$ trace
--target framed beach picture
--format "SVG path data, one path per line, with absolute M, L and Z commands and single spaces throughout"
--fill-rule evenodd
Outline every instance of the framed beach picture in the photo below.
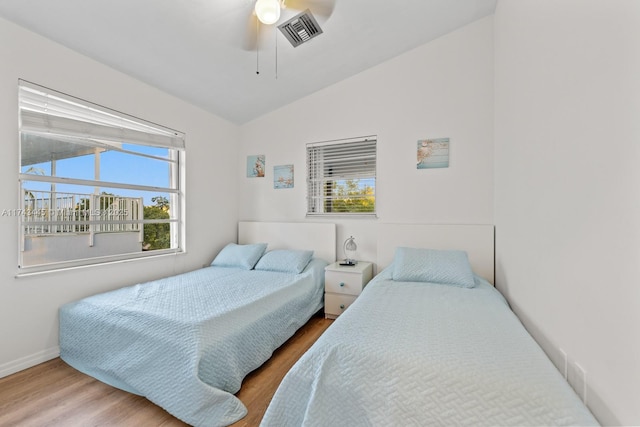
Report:
M 448 168 L 449 166 L 449 151 L 450 143 L 449 138 L 439 138 L 435 139 L 417 140 L 417 169 Z
M 247 177 L 265 177 L 265 155 L 248 155 L 247 158 Z
M 279 166 L 274 166 L 274 189 L 279 189 L 294 188 L 294 165 L 281 165 Z

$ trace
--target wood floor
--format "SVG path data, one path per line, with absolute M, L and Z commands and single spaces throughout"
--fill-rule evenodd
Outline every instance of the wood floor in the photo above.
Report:
M 185 424 L 146 399 L 109 386 L 79 372 L 65 364 L 59 357 L 34 367 L 0 379 L 0 426 L 25 426 L 29 427 L 54 426 L 187 426 Z M 247 376 L 237 396 L 248 409 L 248 416 L 232 425 L 236 427 L 258 426 L 274 393 L 285 374 L 304 352 L 313 344 L 332 322 L 315 315 L 261 367 Z

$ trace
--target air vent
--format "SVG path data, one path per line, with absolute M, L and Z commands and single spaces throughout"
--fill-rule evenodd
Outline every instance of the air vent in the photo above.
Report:
M 282 24 L 278 26 L 280 30 L 295 48 L 296 47 L 306 42 L 319 35 L 323 32 L 316 20 L 308 9 Z

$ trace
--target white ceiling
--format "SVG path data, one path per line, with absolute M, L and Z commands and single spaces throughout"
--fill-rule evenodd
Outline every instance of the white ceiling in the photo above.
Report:
M 255 50 L 247 50 L 247 36 L 254 0 L 0 0 L 0 15 L 7 19 L 233 122 L 241 124 L 353 75 L 478 19 L 493 14 L 497 0 L 335 0 L 335 6 L 330 18 L 316 17 L 324 33 L 295 49 L 274 26 L 260 28 L 259 58 Z M 312 13 L 318 13 L 327 0 L 296 0 L 307 4 Z M 290 7 L 283 11 L 279 24 L 299 12 Z M 258 59 L 260 73 L 256 74 Z

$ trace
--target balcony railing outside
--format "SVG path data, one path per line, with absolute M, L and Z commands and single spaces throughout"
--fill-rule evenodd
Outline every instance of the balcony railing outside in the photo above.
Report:
M 142 233 L 143 225 L 136 221 L 143 220 L 143 198 L 133 198 L 102 194 L 96 195 L 92 194 L 62 193 L 47 191 L 35 191 L 25 190 L 24 203 L 24 210 L 22 218 L 26 236 L 47 235 L 57 235 L 73 233 L 138 232 Z

